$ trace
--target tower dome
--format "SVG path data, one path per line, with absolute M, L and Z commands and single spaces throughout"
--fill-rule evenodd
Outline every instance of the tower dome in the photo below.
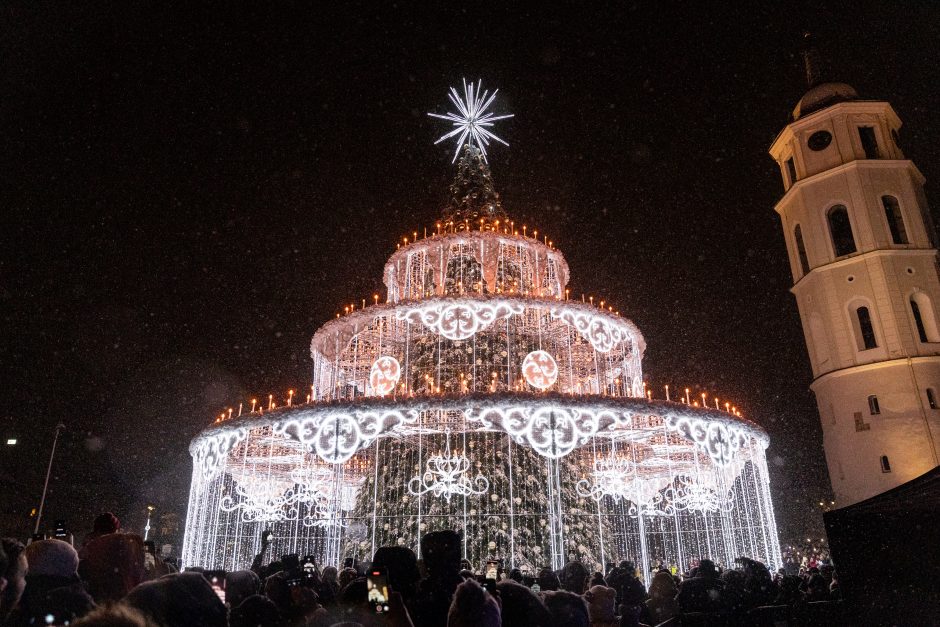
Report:
M 811 33 L 805 33 L 801 52 L 807 84 L 809 88 L 793 109 L 792 117 L 794 121 L 806 115 L 837 103 L 858 100 L 859 96 L 853 87 L 843 82 L 825 80 L 830 75 L 827 60 L 820 54 L 816 39 Z
M 806 92 L 793 109 L 792 116 L 793 120 L 840 102 L 854 101 L 859 99 L 857 92 L 852 86 L 842 82 L 825 82 L 813 86 Z

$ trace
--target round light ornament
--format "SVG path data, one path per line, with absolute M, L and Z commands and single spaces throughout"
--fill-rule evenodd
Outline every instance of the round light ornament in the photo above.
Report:
M 374 393 L 380 396 L 385 396 L 394 390 L 401 376 L 401 368 L 399 362 L 394 358 L 390 356 L 382 356 L 375 361 L 371 368 L 369 382 Z
M 523 361 L 522 368 L 523 375 L 527 383 L 533 387 L 542 390 L 546 390 L 552 386 L 556 381 L 558 377 L 558 367 L 556 361 L 548 352 L 541 350 L 536 350 L 528 354 Z

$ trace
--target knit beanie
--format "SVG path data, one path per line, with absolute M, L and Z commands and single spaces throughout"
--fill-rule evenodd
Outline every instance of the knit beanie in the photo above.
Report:
M 70 544 L 61 540 L 53 539 L 31 542 L 23 551 L 27 561 L 29 575 L 39 575 L 69 577 L 76 575 L 79 562 L 79 555 Z
M 495 599 L 473 579 L 468 579 L 457 587 L 449 610 L 447 623 L 448 627 L 500 627 L 501 623 L 500 609 Z
M 584 597 L 587 603 L 591 621 L 593 623 L 608 622 L 612 622 L 617 620 L 615 609 L 616 595 L 616 590 L 612 588 L 599 585 L 595 585 L 585 592 Z

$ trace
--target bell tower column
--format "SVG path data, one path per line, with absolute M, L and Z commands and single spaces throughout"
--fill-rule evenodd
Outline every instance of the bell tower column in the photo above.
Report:
M 769 151 L 781 169 L 785 193 L 775 208 L 782 222 L 794 283 L 791 291 L 796 297 L 814 377 L 811 387 L 816 396 L 824 435 L 824 445 L 832 485 L 839 506 L 849 505 L 890 489 L 937 467 L 940 436 L 940 285 L 936 238 L 923 191 L 924 177 L 898 146 L 901 121 L 888 102 L 861 100 L 853 88 L 843 83 L 813 84 L 793 110 L 793 121 L 781 131 Z

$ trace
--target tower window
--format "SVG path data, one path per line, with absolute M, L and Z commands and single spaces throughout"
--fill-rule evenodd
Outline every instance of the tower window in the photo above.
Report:
M 867 350 L 877 348 L 877 343 L 870 314 L 868 307 L 862 306 L 856 309 L 856 316 L 859 350 Z
M 926 391 L 929 407 L 932 409 L 936 409 L 938 408 L 935 389 L 927 387 Z
M 794 230 L 794 237 L 801 268 L 803 275 L 809 274 L 810 269 L 808 259 L 801 230 L 801 226 L 797 225 Z
M 787 172 L 789 179 L 789 185 L 793 185 L 797 180 L 797 176 L 794 163 L 793 157 L 791 157 L 786 160 L 786 164 Z
M 836 258 L 856 252 L 856 247 L 847 209 L 844 205 L 835 205 L 828 210 L 827 217 Z
M 870 415 L 880 415 L 880 408 L 878 399 L 876 395 L 869 395 L 868 398 L 868 402 L 870 413 Z
M 899 205 L 897 198 L 889 195 L 884 195 L 881 198 L 893 243 L 898 245 L 909 243 Z
M 810 149 L 814 151 L 819 151 L 823 150 L 831 144 L 832 136 L 828 131 L 820 130 L 813 133 L 808 139 L 807 144 Z
M 928 341 L 926 331 L 924 327 L 922 316 L 918 305 L 912 298 L 910 304 L 918 333 L 920 342 L 925 343 Z
M 858 128 L 860 138 L 866 159 L 876 159 L 880 158 L 880 155 L 876 138 L 874 127 L 868 126 L 863 126 Z
M 911 295 L 910 302 L 911 311 L 915 324 L 920 342 L 940 342 L 940 330 L 938 330 L 936 319 L 931 300 L 926 293 L 918 291 Z
M 891 468 L 890 463 L 888 457 L 883 454 L 880 458 L 881 471 L 884 473 L 891 473 Z

